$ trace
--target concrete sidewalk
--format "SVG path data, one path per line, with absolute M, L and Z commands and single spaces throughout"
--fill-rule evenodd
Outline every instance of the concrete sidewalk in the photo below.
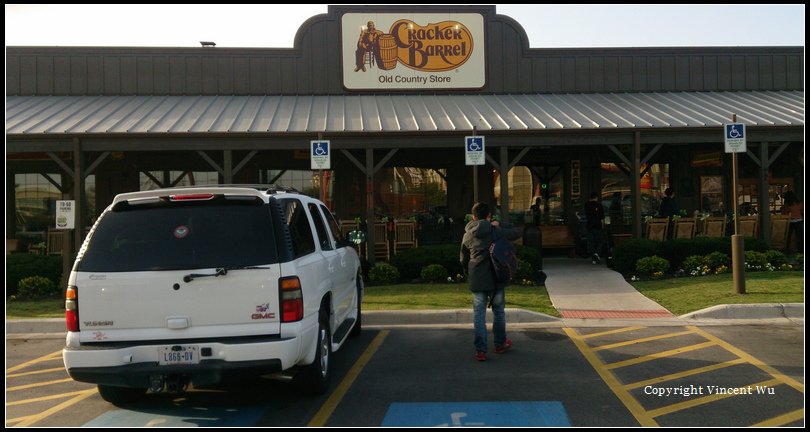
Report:
M 604 263 L 595 266 L 589 259 L 560 257 L 544 258 L 544 270 L 547 275 L 546 288 L 554 306 L 563 318 L 519 309 L 507 309 L 507 322 L 510 327 L 576 327 L 640 325 L 646 326 L 690 325 L 774 324 L 791 325 L 804 325 L 804 303 L 719 305 L 681 316 L 675 316 L 658 304 L 641 294 L 625 281 L 622 275 L 606 267 Z M 455 309 L 450 310 L 419 310 L 363 311 L 363 325 L 370 328 L 379 327 L 446 326 L 472 327 L 472 309 Z M 6 320 L 6 339 L 65 338 L 65 324 L 62 318 Z M 488 320 L 492 322 L 490 310 Z

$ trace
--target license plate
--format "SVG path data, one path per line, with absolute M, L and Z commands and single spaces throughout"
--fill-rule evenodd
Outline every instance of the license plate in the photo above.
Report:
M 190 345 L 176 345 L 172 346 L 167 346 L 159 348 L 158 352 L 160 365 L 180 365 L 197 364 L 200 362 L 198 346 Z

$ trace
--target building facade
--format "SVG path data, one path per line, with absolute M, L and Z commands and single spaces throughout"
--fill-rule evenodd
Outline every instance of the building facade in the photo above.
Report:
M 413 218 L 422 223 L 422 236 L 429 241 L 455 241 L 474 200 L 488 201 L 498 206 L 500 217 L 520 225 L 535 222 L 531 207 L 540 198 L 539 223 L 578 229 L 578 216 L 590 192 L 600 192 L 606 205 L 618 191 L 623 209 L 611 222 L 631 235 L 641 236 L 643 217 L 654 214 L 665 189 L 673 186 L 683 211 L 722 214 L 732 210 L 732 155 L 724 151 L 723 124 L 735 121 L 746 124 L 747 151 L 738 154 L 738 205 L 757 209 L 765 228 L 770 213 L 781 211 L 781 193 L 791 189 L 804 196 L 804 47 L 758 47 L 531 49 L 524 29 L 512 18 L 498 14 L 494 6 L 330 6 L 327 13 L 313 17 L 301 25 L 292 48 L 226 48 L 6 47 L 6 237 L 30 246 L 44 240 L 53 223 L 55 199 L 77 199 L 77 226 L 87 227 L 117 193 L 162 186 L 219 183 L 284 183 L 323 197 L 341 219 Z M 311 170 L 312 140 L 329 140 L 331 164 L 328 170 Z M 482 136 L 481 165 L 467 165 L 465 137 Z M 86 230 L 76 229 L 67 247 L 75 250 Z

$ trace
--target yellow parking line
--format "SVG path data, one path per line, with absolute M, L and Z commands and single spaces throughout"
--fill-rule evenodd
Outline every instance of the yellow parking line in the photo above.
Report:
M 71 406 L 83 400 L 92 395 L 96 394 L 96 388 L 85 390 L 85 391 L 75 396 L 69 400 L 59 404 L 37 415 L 31 416 L 27 416 L 26 419 L 15 426 L 22 427 L 30 426 L 34 423 Z
M 671 333 L 654 336 L 647 337 L 626 341 L 603 345 L 592 347 L 593 351 L 597 351 L 625 346 L 641 343 L 669 338 L 674 337 L 686 335 L 691 335 L 695 333 L 688 331 L 682 331 L 684 332 Z
M 804 394 L 804 388 L 803 384 L 788 376 L 780 372 L 774 368 L 766 364 L 749 354 L 706 332 L 694 326 L 686 326 L 690 329 L 734 354 L 750 363 L 800 392 Z
M 310 421 L 307 426 L 314 427 L 323 427 L 357 377 L 390 332 L 389 330 L 383 330 L 378 334 L 349 371 L 336 389 Z
M 58 371 L 61 371 L 67 373 L 64 367 L 59 367 L 57 368 L 53 368 L 34 371 L 26 372 L 15 374 L 6 375 L 6 378 L 10 378 L 23 376 L 30 375 L 40 374 Z
M 67 378 L 65 379 L 55 380 L 49 381 L 30 384 L 12 387 L 7 387 L 5 391 L 13 391 L 26 389 L 31 388 L 38 387 L 67 382 L 71 382 L 74 380 L 71 378 Z
M 759 383 L 737 388 L 738 392 L 737 393 L 731 392 L 720 394 L 714 394 L 674 404 L 655 409 L 647 412 L 653 417 L 657 417 L 697 406 L 735 396 L 748 395 L 748 391 L 749 387 L 764 386 L 770 386 L 779 384 L 783 384 L 778 380 L 774 379 L 772 380 L 764 381 Z
M 22 369 L 31 365 L 45 361 L 53 360 L 57 359 L 61 359 L 61 351 L 56 352 L 48 354 L 13 367 L 6 369 L 6 373 L 13 372 Z
M 631 326 L 633 327 L 628 327 L 600 332 L 579 336 L 583 339 L 598 337 L 613 334 L 631 331 L 638 330 L 646 327 L 640 326 Z
M 629 392 L 623 388 L 621 384 L 618 380 L 611 372 L 606 369 L 597 356 L 590 348 L 580 335 L 570 328 L 562 328 L 602 379 L 636 419 L 642 427 L 659 426 L 658 424 Z
M 725 362 L 706 366 L 671 374 L 633 383 L 627 384 L 623 387 L 628 390 L 629 390 L 663 382 L 712 371 L 739 364 L 745 363 L 745 360 L 738 358 Z
M 87 390 L 82 390 L 78 391 L 56 394 L 42 397 L 27 399 L 16 401 L 6 403 L 6 406 L 22 405 L 25 404 L 38 402 L 55 399 L 59 399 L 77 395 L 82 393 Z
M 804 409 L 799 409 L 792 412 L 778 416 L 772 418 L 756 424 L 751 426 L 758 427 L 774 427 L 783 426 L 796 421 L 804 419 Z
M 667 357 L 675 355 L 716 345 L 716 342 L 704 342 L 704 343 L 678 348 L 657 353 L 638 357 L 618 362 L 605 365 L 607 369 L 614 369 L 641 363 Z

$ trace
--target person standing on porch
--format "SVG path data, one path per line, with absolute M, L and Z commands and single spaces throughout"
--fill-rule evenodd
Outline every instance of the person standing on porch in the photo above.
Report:
M 803 239 L 802 235 L 803 219 L 803 203 L 799 201 L 793 191 L 787 191 L 783 197 L 784 201 L 781 213 L 790 215 L 790 220 L 788 234 L 788 240 L 787 245 L 790 246 L 791 239 L 795 237 L 796 251 L 798 253 L 803 253 Z
M 675 195 L 674 191 L 671 187 L 665 188 L 665 196 L 662 200 L 659 209 L 659 215 L 662 217 L 667 217 L 669 221 L 667 233 L 667 239 L 672 239 L 674 232 L 674 225 L 673 216 L 679 215 L 680 210 L 674 197 Z
M 599 193 L 592 192 L 589 199 L 585 204 L 584 209 L 586 220 L 586 224 L 588 244 L 588 251 L 592 258 L 592 263 L 597 264 L 601 263 L 600 256 L 605 244 L 605 236 L 603 226 L 605 215 L 604 207 L 599 201 Z

